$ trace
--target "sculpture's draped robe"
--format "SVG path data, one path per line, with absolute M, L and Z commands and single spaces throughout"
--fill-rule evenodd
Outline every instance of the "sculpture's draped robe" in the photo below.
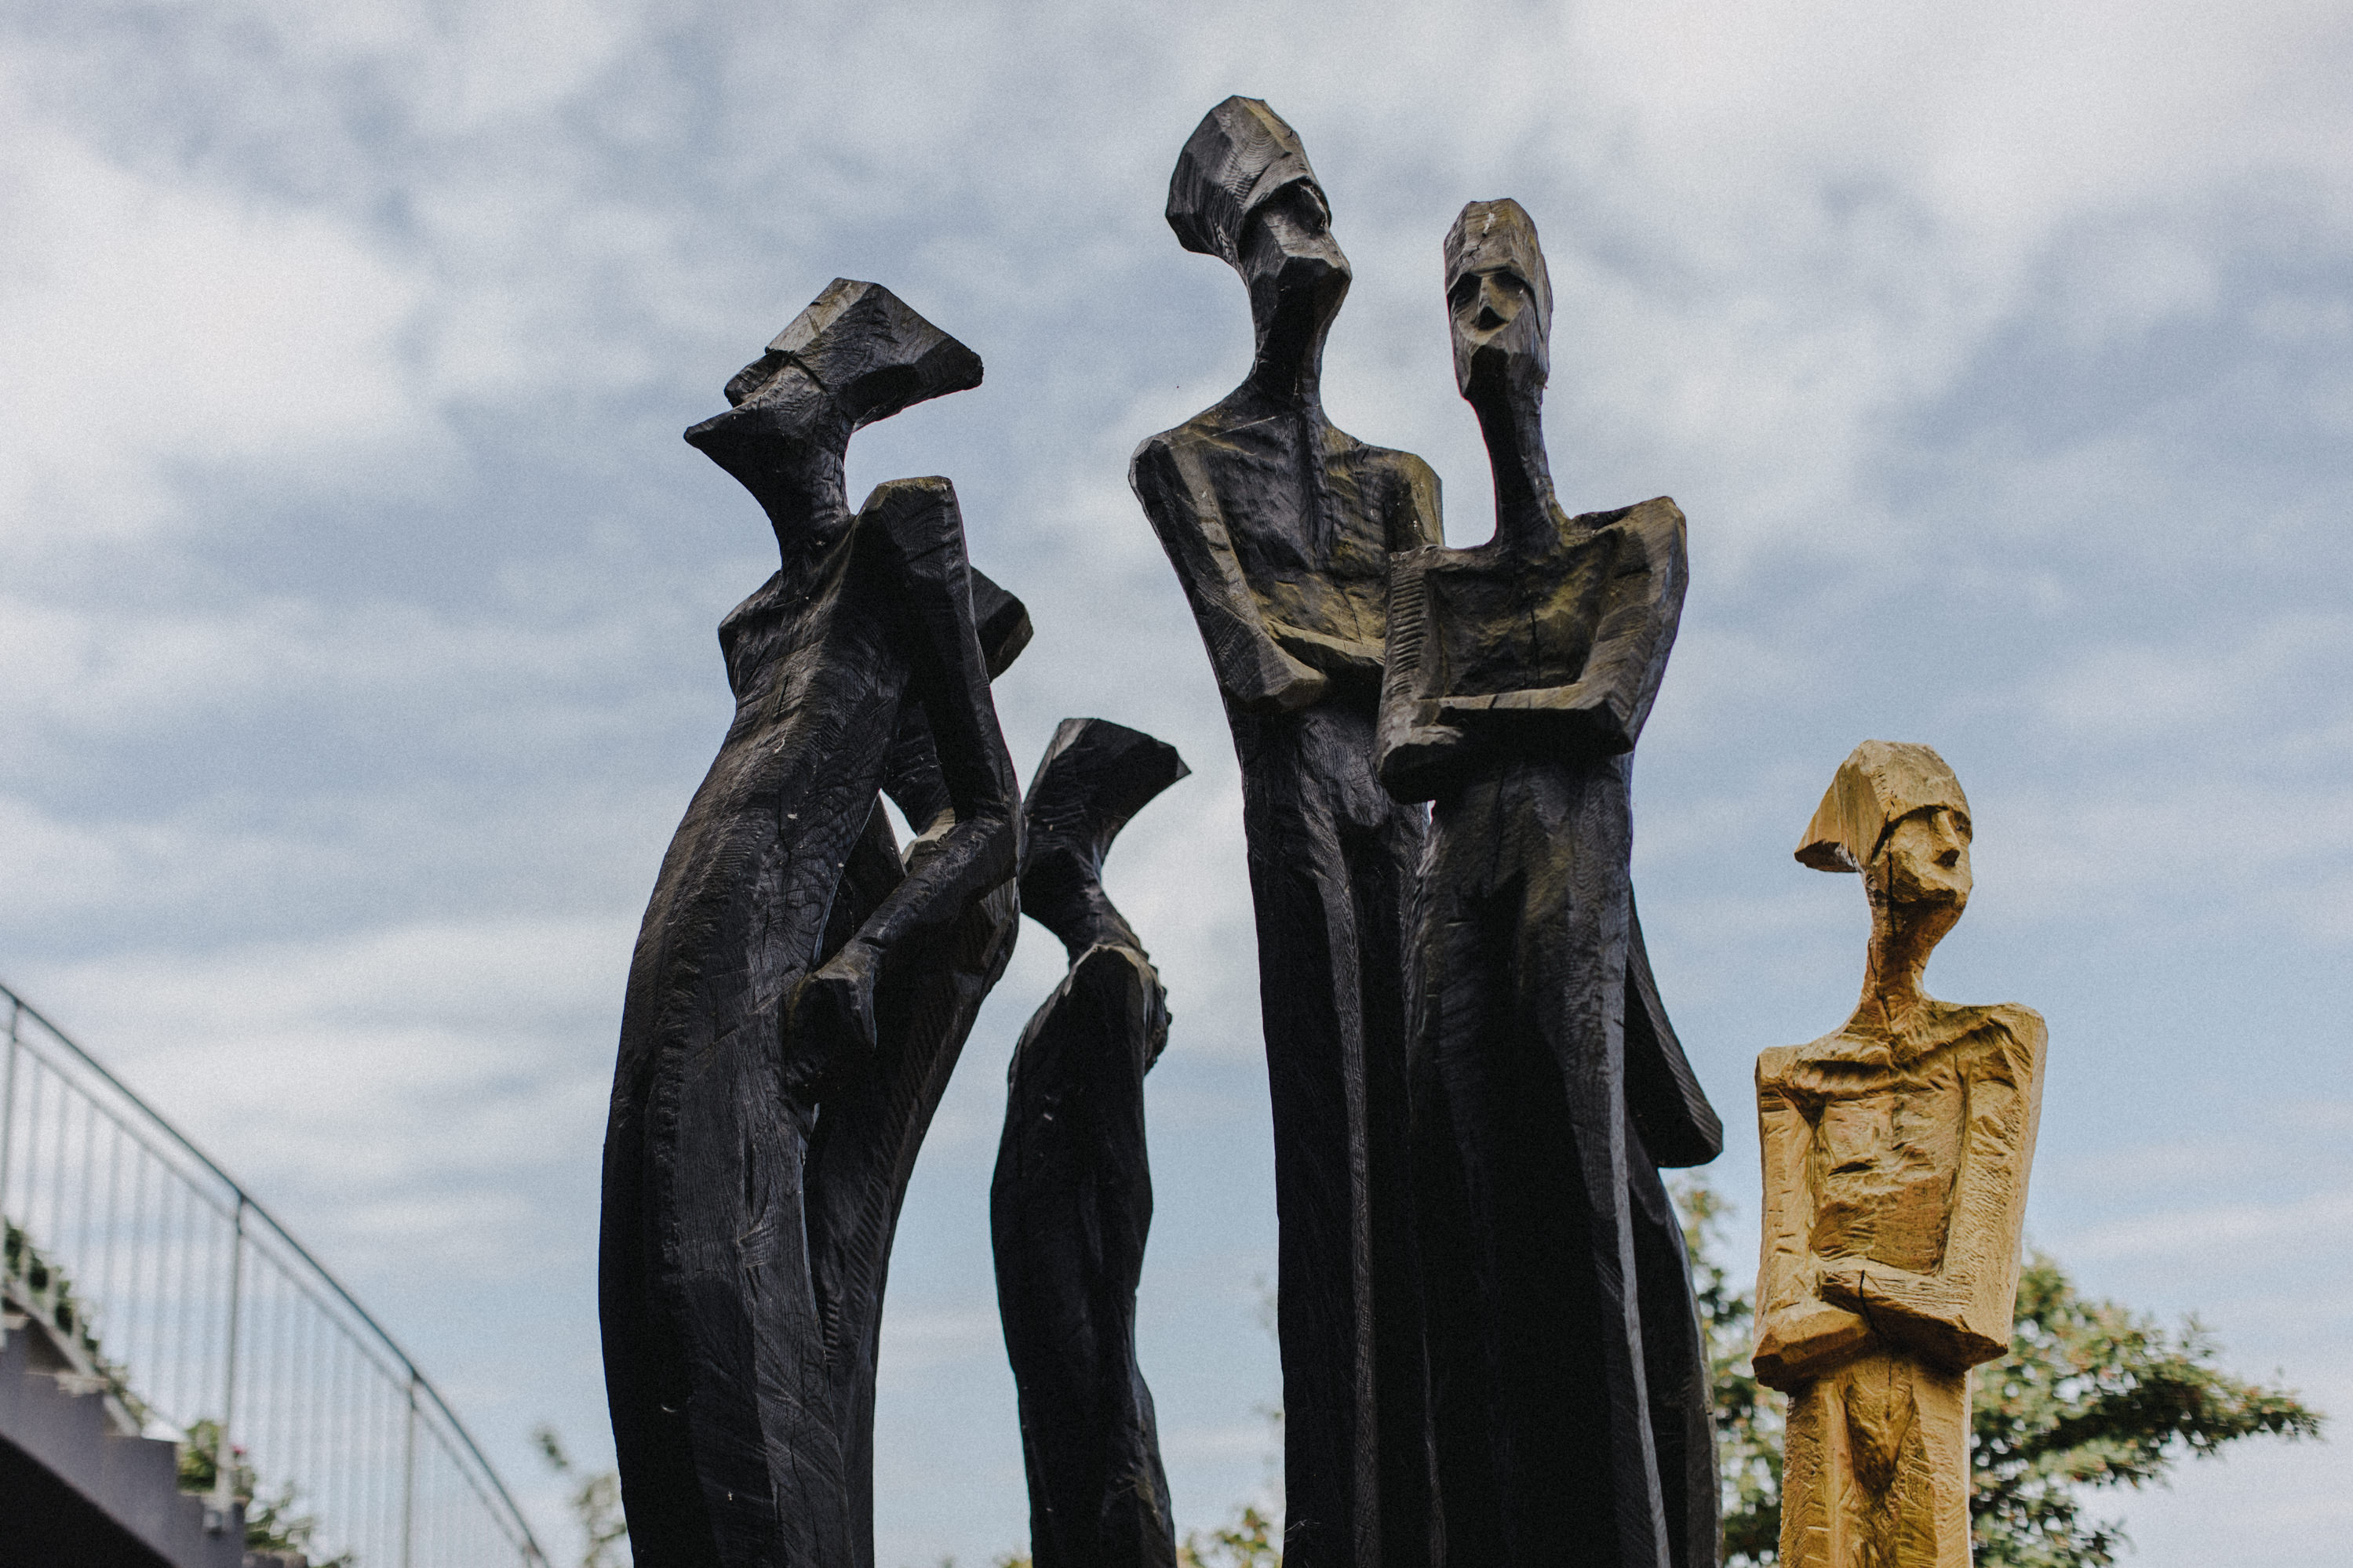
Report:
M 1175 1568 L 1176 1557 L 1168 1488 L 1160 1457 L 1153 1402 L 1135 1357 L 1135 1298 L 1153 1209 L 1145 1123 L 1144 1079 L 1167 1040 L 1166 998 L 1148 958 L 1137 948 L 1106 942 L 1086 949 L 1019 1037 L 1008 1079 L 1008 1108 L 990 1199 L 1000 1310 L 1018 1387 L 1031 1509 L 1031 1552 L 1038 1568 Z
M 1370 772 L 1389 552 L 1438 539 L 1436 479 L 1417 457 L 1363 445 L 1302 407 L 1257 408 L 1241 393 L 1138 448 L 1130 479 L 1185 588 L 1225 700 L 1242 775 L 1245 836 L 1256 919 L 1262 1024 L 1272 1104 L 1279 1240 L 1278 1311 L 1285 1412 L 1286 1560 L 1297 1568 L 1400 1568 L 1428 1552 L 1426 1415 L 1407 1153 L 1402 974 L 1408 889 L 1423 836 L 1419 811 L 1393 802 Z M 1291 712 L 1265 705 L 1278 649 L 1329 679 L 1320 699 Z
M 1715 1563 L 1715 1498 L 1705 1364 L 1679 1225 L 1656 1166 L 1712 1159 L 1721 1134 L 1655 999 L 1632 910 L 1628 756 L 1672 648 L 1684 578 L 1682 514 L 1664 501 L 1577 520 L 1541 548 L 1505 539 L 1468 550 L 1425 549 L 1398 562 L 1382 718 L 1383 777 L 1408 794 L 1434 799 L 1415 942 L 1410 1049 L 1415 1191 L 1428 1315 L 1437 1483 L 1447 1557 L 1452 1563 L 1661 1568 Z
M 1846 1034 L 1761 1055 L 1757 1072 L 1767 1202 L 1759 1302 L 1760 1377 L 1789 1392 L 1782 1490 L 1781 1562 L 1790 1568 L 1968 1568 L 1970 1366 L 2003 1354 L 2010 1338 L 2027 1178 L 2039 1116 L 2044 1032 L 2041 1018 L 2021 1006 L 1961 1007 L 1932 1003 L 1929 1023 L 1898 1046 Z M 1840 1347 L 1799 1378 L 1776 1373 L 1776 1348 L 1800 1337 Z M 1827 1268 L 1857 1279 L 1863 1313 L 1822 1300 L 1817 1282 Z
M 879 795 L 887 784 L 915 822 L 930 821 L 939 769 L 919 729 L 950 729 L 969 753 L 981 724 L 1009 783 L 976 654 L 960 520 L 944 480 L 906 480 L 881 487 L 839 541 L 798 558 L 728 615 L 720 630 L 736 715 L 669 849 L 633 956 L 607 1141 L 600 1290 L 607 1386 L 636 1561 L 646 1568 L 871 1568 L 874 1367 L 890 1242 L 916 1152 L 978 1004 L 1008 959 L 1018 914 L 1008 828 L 1001 886 L 919 922 L 927 929 L 887 958 L 875 996 L 878 1048 L 870 1059 L 842 1060 L 839 1041 L 785 1031 L 785 1013 L 798 984 L 846 942 L 905 875 Z M 926 711 L 932 705 L 971 701 L 976 674 L 981 712 Z

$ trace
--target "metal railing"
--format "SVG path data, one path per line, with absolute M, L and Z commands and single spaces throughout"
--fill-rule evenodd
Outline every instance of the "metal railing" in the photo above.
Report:
M 7 1030 L 0 1081 L 0 1279 L 10 1310 L 37 1317 L 87 1379 L 111 1396 L 117 1420 L 200 1448 L 224 1513 L 232 1490 L 251 1487 L 256 1509 L 290 1531 L 314 1563 L 346 1559 L 357 1568 L 478 1568 L 504 1563 L 543 1568 L 546 1560 L 512 1497 L 441 1395 L 369 1313 L 243 1188 L 18 994 L 0 984 Z

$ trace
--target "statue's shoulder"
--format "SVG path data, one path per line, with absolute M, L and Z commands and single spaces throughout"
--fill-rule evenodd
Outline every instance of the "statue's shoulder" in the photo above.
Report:
M 943 476 L 894 479 L 877 485 L 870 493 L 854 521 L 861 542 L 908 562 L 923 561 L 944 553 L 961 562 L 965 544 L 960 510 L 952 482 Z
M 972 621 L 971 577 L 960 507 L 951 481 L 940 476 L 891 479 L 873 488 L 853 522 L 860 569 L 889 585 L 881 590 L 942 627 Z
M 773 574 L 759 587 L 732 608 L 720 622 L 719 630 L 723 642 L 741 634 L 747 626 L 764 619 L 773 619 L 792 603 L 795 595 L 782 570 Z
M 1102 942 L 1091 947 L 1071 964 L 1066 982 L 1073 992 L 1092 992 L 1113 996 L 1144 995 L 1158 982 L 1156 973 L 1144 953 L 1124 943 Z
M 1229 398 L 1203 410 L 1180 425 L 1148 437 L 1139 443 L 1131 458 L 1131 476 L 1140 474 L 1148 461 L 1165 463 L 1195 448 L 1221 443 L 1236 420 L 1228 406 Z
M 1835 1032 L 1806 1044 L 1768 1048 L 1759 1054 L 1756 1066 L 1756 1084 L 1759 1092 L 1773 1091 L 1801 1094 L 1818 1090 L 1819 1068 L 1824 1061 L 1842 1059 L 1843 1031 Z
M 731 609 L 718 625 L 717 633 L 723 659 L 729 668 L 731 684 L 742 688 L 751 672 L 739 667 L 739 653 L 750 655 L 754 647 L 767 639 L 763 635 L 781 624 L 792 613 L 805 607 L 813 595 L 805 587 L 797 592 L 781 571 L 772 574 L 760 587 Z
M 2047 1023 L 2039 1012 L 2021 1004 L 2006 1003 L 1983 1008 L 1989 1028 L 1999 1031 L 2039 1065 L 2045 1052 L 2048 1039 Z
M 1651 531 L 1680 531 L 1685 527 L 1687 519 L 1672 497 L 1659 496 L 1644 501 L 1599 513 L 1586 514 L 1578 520 L 1595 527 L 1621 524 L 1634 530 Z
M 1347 432 L 1327 423 L 1326 451 L 1344 455 L 1351 460 L 1370 469 L 1415 477 L 1432 474 L 1430 468 L 1420 457 L 1411 452 L 1366 442 Z
M 1951 1007 L 1947 1021 L 1956 1048 L 1968 1057 L 1988 1064 L 1998 1063 L 2013 1073 L 2038 1074 L 2047 1047 L 2047 1024 L 2036 1010 L 2020 1004 L 2009 1003 L 1987 1005 Z
M 1638 542 L 1653 574 L 1664 569 L 1668 575 L 1679 575 L 1684 571 L 1687 553 L 1687 523 L 1684 514 L 1671 498 L 1662 496 L 1637 504 L 1599 512 L 1582 514 L 1572 520 L 1592 536 L 1609 533 Z
M 1434 493 L 1439 483 L 1434 469 L 1419 455 L 1408 451 L 1356 443 L 1351 458 L 1366 471 L 1400 489 L 1409 490 L 1428 489 Z

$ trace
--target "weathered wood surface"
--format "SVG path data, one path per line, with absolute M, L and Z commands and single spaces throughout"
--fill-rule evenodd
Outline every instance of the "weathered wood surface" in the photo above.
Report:
M 1631 904 L 1629 760 L 1672 646 L 1686 578 L 1683 514 L 1669 500 L 1570 518 L 1556 502 L 1543 441 L 1540 400 L 1548 370 L 1549 283 L 1532 223 L 1509 201 L 1466 206 L 1445 247 L 1458 384 L 1478 415 L 1494 470 L 1498 527 L 1490 543 L 1459 551 L 1433 543 L 1398 557 L 1392 584 L 1377 754 L 1381 779 L 1400 800 L 1434 802 L 1413 949 L 1410 1050 L 1415 1193 L 1428 1320 L 1436 1487 L 1445 1554 L 1456 1563 L 1711 1565 L 1716 1561 L 1715 1492 L 1707 1368 L 1679 1225 L 1656 1168 L 1713 1159 L 1722 1135 L 1659 1003 Z
M 720 634 L 737 714 L 667 854 L 632 959 L 606 1150 L 599 1290 L 607 1384 L 633 1552 L 642 1568 L 871 1568 L 874 1365 L 890 1243 L 915 1154 L 978 1005 L 1009 958 L 1017 915 L 1018 790 L 988 685 L 1029 635 L 1018 603 L 968 569 L 960 512 L 946 479 L 892 480 L 849 510 L 842 458 L 853 430 L 917 402 L 979 384 L 980 361 L 877 285 L 838 280 L 726 388 L 731 408 L 686 437 L 743 483 L 765 510 L 781 547 L 782 569 L 724 619 Z M 902 858 L 879 800 L 888 792 L 920 834 Z
M 2047 1031 L 2039 1014 L 2020 1005 L 1957 1006 L 1928 996 L 1921 984 L 1929 953 L 1962 914 L 1971 889 L 1969 809 L 1957 777 L 1929 747 L 1867 741 L 1841 765 L 1797 854 L 1810 867 L 1862 873 L 1873 916 L 1862 1000 L 1843 1028 L 1809 1045 L 1765 1051 L 1756 1069 L 1766 1199 L 1754 1368 L 1760 1381 L 1788 1393 L 1780 1559 L 1789 1568 L 1965 1568 L 1968 1562 L 1969 1368 L 2004 1354 L 2011 1332 L 2024 1204 L 2039 1119 Z
M 1071 960 L 1068 974 L 1024 1030 L 1010 1065 L 1005 1126 L 991 1192 L 992 1237 L 1002 1325 L 1016 1378 L 1031 1516 L 1032 1557 L 1039 1568 L 1176 1568 L 1176 1538 L 1150 1394 L 1135 1357 L 1135 1299 L 1153 1206 L 1145 1134 L 1144 1078 L 1166 1045 L 1169 1017 L 1164 989 L 1141 942 L 1102 889 L 1103 862 L 1116 834 L 1142 805 L 1188 772 L 1174 749 L 1145 734 L 1098 719 L 1068 719 L 1058 728 L 1025 799 L 1021 908 L 1061 940 Z
M 1141 443 L 1130 480 L 1183 585 L 1210 658 L 1240 761 L 1275 1143 L 1287 1515 L 1284 1551 L 1292 1568 L 1406 1568 L 1427 1558 L 1430 1531 L 1423 1365 L 1407 1153 L 1402 974 L 1406 904 L 1423 835 L 1419 811 L 1394 803 L 1374 778 L 1369 760 L 1383 651 L 1389 553 L 1440 540 L 1436 477 L 1418 457 L 1367 446 L 1333 426 L 1320 404 L 1321 352 L 1351 278 L 1321 189 L 1295 132 L 1261 101 L 1231 97 L 1208 113 L 1186 145 L 1172 177 L 1166 216 L 1185 247 L 1226 260 L 1246 283 L 1256 339 L 1250 374 L 1229 395 L 1181 426 Z

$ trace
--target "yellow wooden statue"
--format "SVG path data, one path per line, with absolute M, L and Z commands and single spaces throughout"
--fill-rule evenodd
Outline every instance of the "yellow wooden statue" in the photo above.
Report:
M 1970 1367 L 2002 1356 L 2011 1333 L 2023 1208 L 2039 1116 L 2046 1032 L 2042 1016 L 2021 1005 L 1960 1006 L 1928 997 L 1920 982 L 1930 951 L 1960 917 L 1971 889 L 1969 808 L 1952 770 L 1927 746 L 1866 741 L 1841 765 L 1796 854 L 1808 867 L 1862 873 L 1873 917 L 1861 1005 L 1841 1029 L 1810 1044 L 1763 1052 L 1757 1068 L 1765 1197 L 1755 1373 L 1788 1395 L 1779 1559 L 1786 1568 L 1968 1568 Z

